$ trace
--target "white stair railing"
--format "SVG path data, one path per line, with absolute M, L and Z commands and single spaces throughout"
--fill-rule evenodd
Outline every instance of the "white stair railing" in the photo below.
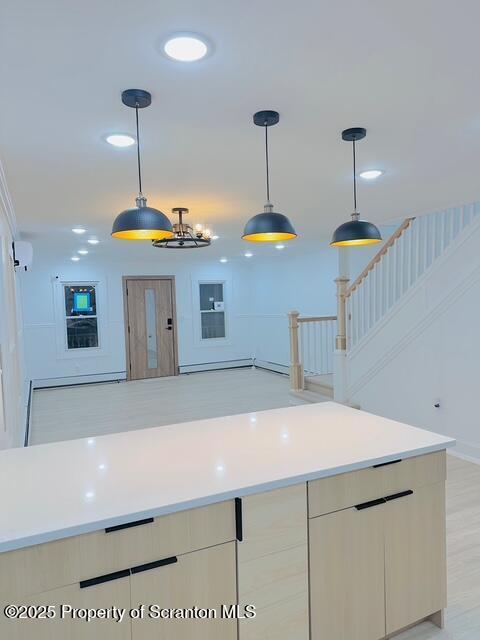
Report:
M 387 313 L 441 255 L 452 242 L 470 223 L 480 212 L 480 202 L 414 218 L 407 218 L 353 283 L 345 292 L 346 316 L 347 350 L 354 348 L 377 322 Z
M 293 311 L 289 313 L 290 343 L 290 352 L 291 356 L 290 371 L 291 389 L 296 390 L 304 389 L 304 377 L 333 373 L 333 357 L 337 327 L 337 316 L 300 317 L 299 312 Z

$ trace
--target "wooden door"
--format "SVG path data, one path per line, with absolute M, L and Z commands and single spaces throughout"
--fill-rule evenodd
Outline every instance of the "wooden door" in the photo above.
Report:
M 125 277 L 124 281 L 127 360 L 127 378 L 130 380 L 177 375 L 177 355 L 174 286 L 173 277 L 152 278 L 145 278 Z
M 425 617 L 432 615 L 446 606 L 446 547 L 445 516 L 445 486 L 443 481 L 414 489 L 412 494 L 388 501 L 386 505 L 385 528 L 386 626 L 386 633 L 390 634 Z
M 314 518 L 309 521 L 310 552 L 310 590 L 311 640 L 377 640 L 385 636 L 384 555 L 384 504 L 360 510 L 350 508 Z
M 221 605 L 236 604 L 236 580 L 235 541 L 178 556 L 174 562 L 160 566 L 146 567 L 144 571 L 132 574 L 131 579 L 132 607 L 138 607 L 142 604 L 154 604 L 166 609 L 214 608 L 219 617 L 215 619 L 157 619 L 150 617 L 148 610 L 142 620 L 134 620 L 132 624 L 132 640 L 237 640 L 237 621 L 233 619 L 221 618 Z

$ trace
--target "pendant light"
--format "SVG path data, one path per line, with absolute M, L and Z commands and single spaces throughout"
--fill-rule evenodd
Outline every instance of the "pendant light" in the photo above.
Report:
M 115 238 L 131 240 L 151 240 L 172 237 L 173 233 L 172 225 L 166 215 L 158 210 L 147 206 L 147 201 L 142 191 L 140 152 L 139 125 L 138 110 L 147 107 L 151 104 L 151 94 L 146 91 L 137 89 L 123 90 L 122 101 L 124 105 L 135 109 L 136 119 L 136 128 L 137 158 L 139 189 L 139 193 L 135 200 L 136 206 L 124 211 L 117 216 L 113 224 L 111 235 Z
M 183 220 L 184 216 L 189 213 L 189 209 L 184 207 L 176 207 L 172 209 L 172 214 L 178 215 L 178 222 L 173 224 L 173 229 L 174 233 L 173 237 L 153 240 L 152 245 L 157 248 L 181 249 L 194 248 L 200 248 L 210 246 L 211 242 L 211 230 L 205 227 L 201 224 L 196 224 L 195 229 Z
M 351 215 L 352 220 L 340 225 L 335 231 L 330 245 L 335 247 L 356 246 L 375 244 L 382 241 L 381 235 L 379 229 L 372 223 L 365 221 L 359 219 L 359 214 L 357 210 L 356 171 L 356 141 L 363 139 L 366 135 L 366 128 L 348 128 L 342 132 L 342 140 L 353 143 L 353 192 L 354 210 Z
M 257 214 L 250 219 L 245 226 L 244 233 L 242 237 L 245 240 L 255 242 L 271 242 L 291 240 L 298 237 L 290 221 L 285 215 L 273 211 L 273 206 L 270 202 L 269 173 L 268 136 L 268 127 L 275 125 L 279 122 L 279 113 L 271 110 L 265 110 L 254 113 L 253 120 L 255 125 L 264 127 L 265 131 L 266 186 L 267 203 L 264 206 L 264 212 Z

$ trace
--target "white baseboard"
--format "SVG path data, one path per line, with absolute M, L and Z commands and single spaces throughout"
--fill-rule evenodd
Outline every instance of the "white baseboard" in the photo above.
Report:
M 118 372 L 72 376 L 58 378 L 36 379 L 32 380 L 32 385 L 33 389 L 48 388 L 53 387 L 68 386 L 106 382 L 112 382 L 122 380 L 126 380 L 126 371 Z
M 254 366 L 257 368 L 263 369 L 287 375 L 289 375 L 289 366 L 271 362 L 267 361 L 260 360 L 254 359 Z
M 179 370 L 180 374 L 191 373 L 214 370 L 236 368 L 253 366 L 254 362 L 252 358 L 243 359 L 196 364 L 186 365 L 180 365 Z
M 461 441 L 457 440 L 456 444 L 454 448 L 448 449 L 448 453 L 454 456 L 459 458 L 476 464 L 480 464 L 480 447 L 473 445 L 467 444 Z

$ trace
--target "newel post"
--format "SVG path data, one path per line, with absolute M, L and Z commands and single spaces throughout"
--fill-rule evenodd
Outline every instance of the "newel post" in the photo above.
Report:
M 291 390 L 296 391 L 303 389 L 303 373 L 302 364 L 300 364 L 298 331 L 299 327 L 298 318 L 300 314 L 298 311 L 292 311 L 288 313 L 289 323 L 290 347 L 290 384 Z
M 347 375 L 346 350 L 347 346 L 346 327 L 346 293 L 349 279 L 343 276 L 339 276 L 335 281 L 337 288 L 337 332 L 335 344 L 334 363 L 334 400 L 341 403 L 347 403 Z
M 345 296 L 349 279 L 345 277 L 338 277 L 335 281 L 337 288 L 337 321 L 336 350 L 346 351 L 346 296 Z

